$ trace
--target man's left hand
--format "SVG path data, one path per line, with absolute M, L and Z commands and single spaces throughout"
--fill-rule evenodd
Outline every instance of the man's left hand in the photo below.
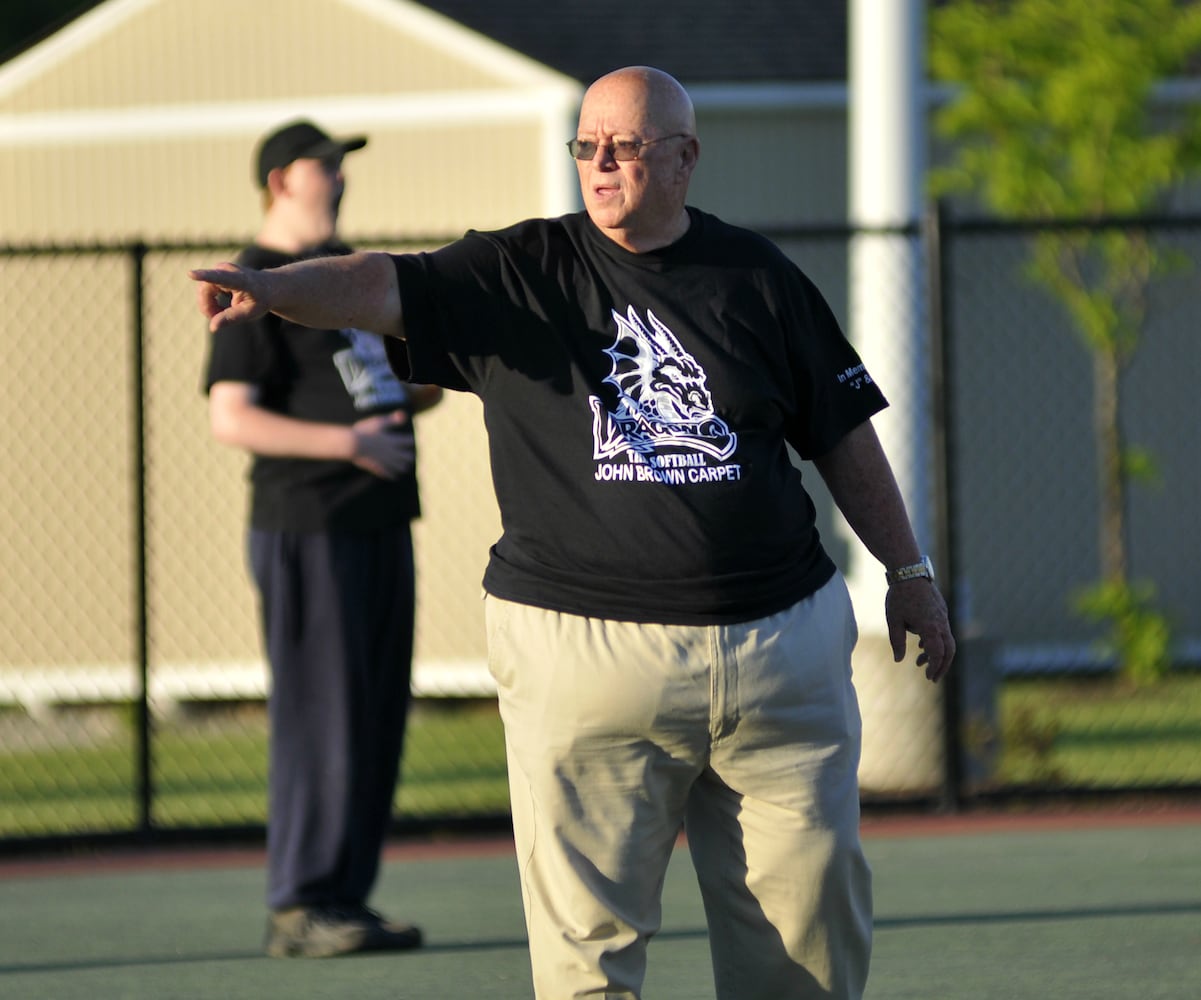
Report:
M 892 584 L 887 591 L 885 610 L 890 642 L 896 663 L 904 659 L 907 643 L 907 633 L 918 635 L 919 654 L 916 661 L 918 666 L 924 666 L 926 677 L 936 683 L 949 671 L 956 649 L 956 644 L 950 628 L 946 603 L 940 592 L 932 582 L 925 579 L 915 579 Z

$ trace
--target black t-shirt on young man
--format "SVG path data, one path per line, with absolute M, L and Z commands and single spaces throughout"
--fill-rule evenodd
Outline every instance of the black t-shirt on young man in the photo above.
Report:
M 768 240 L 690 208 L 691 228 L 678 242 L 655 252 L 630 254 L 602 234 L 584 213 L 522 223 L 497 233 L 472 233 L 435 253 L 395 256 L 407 341 L 387 341 L 389 358 L 400 376 L 476 393 L 482 400 L 503 534 L 492 550 L 484 581 L 486 591 L 505 599 L 580 615 L 632 621 L 691 624 L 744 621 L 783 610 L 821 587 L 835 571 L 817 536 L 814 507 L 786 450 L 786 441 L 805 459 L 821 455 L 886 404 L 813 283 Z
M 359 330 L 315 330 L 289 323 L 270 313 L 261 319 L 224 328 L 212 335 L 204 388 L 206 392 L 218 381 L 248 382 L 258 387 L 258 405 L 280 414 L 307 421 L 349 425 L 368 416 L 411 407 L 408 391 L 389 366 L 381 337 Z M 338 531 L 365 532 L 398 528 L 420 513 L 415 471 L 388 481 L 373 475 L 348 462 L 254 455 L 249 472 L 252 486 L 250 524 L 254 529 L 307 532 Z M 302 259 L 252 244 L 239 255 L 238 263 L 256 269 L 270 269 Z M 331 244 L 305 256 L 316 257 L 350 252 L 347 247 Z

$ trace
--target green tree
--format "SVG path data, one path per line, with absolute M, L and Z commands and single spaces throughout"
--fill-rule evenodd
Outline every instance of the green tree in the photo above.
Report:
M 1172 187 L 1201 172 L 1201 117 L 1193 109 L 1155 107 L 1153 90 L 1165 80 L 1182 76 L 1201 54 L 1201 4 L 1176 0 L 948 0 L 930 13 L 930 75 L 952 85 L 951 98 L 935 115 L 935 131 L 952 141 L 952 161 L 931 175 L 934 194 L 971 193 L 1000 216 L 1033 220 L 1086 219 L 1142 213 L 1159 207 Z M 1137 228 L 1051 228 L 1035 236 L 1030 275 L 1063 303 L 1092 358 L 1099 503 L 1100 581 L 1077 596 L 1076 610 L 1111 627 L 1110 642 L 1126 675 L 1137 681 L 1157 677 L 1167 668 L 1171 637 L 1164 617 L 1156 610 L 1154 585 L 1130 580 L 1126 515 L 1127 490 L 1134 480 L 1156 478 L 1154 458 L 1122 440 L 1122 376 L 1137 348 L 1146 322 L 1146 292 L 1154 277 L 1177 262 L 1156 249 Z

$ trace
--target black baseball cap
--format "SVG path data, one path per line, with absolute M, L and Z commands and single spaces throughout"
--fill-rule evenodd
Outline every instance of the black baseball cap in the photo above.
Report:
M 282 126 L 260 140 L 257 157 L 257 179 L 260 186 L 266 188 L 268 176 L 271 170 L 287 166 L 295 160 L 305 158 L 323 159 L 363 148 L 367 143 L 367 138 L 363 136 L 335 139 L 308 120 L 297 120 Z

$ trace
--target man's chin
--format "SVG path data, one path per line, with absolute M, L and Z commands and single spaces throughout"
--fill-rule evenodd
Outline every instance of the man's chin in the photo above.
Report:
M 590 217 L 597 226 L 603 229 L 615 229 L 621 227 L 625 218 L 624 208 L 610 200 L 593 198 L 588 200 L 585 206 Z

